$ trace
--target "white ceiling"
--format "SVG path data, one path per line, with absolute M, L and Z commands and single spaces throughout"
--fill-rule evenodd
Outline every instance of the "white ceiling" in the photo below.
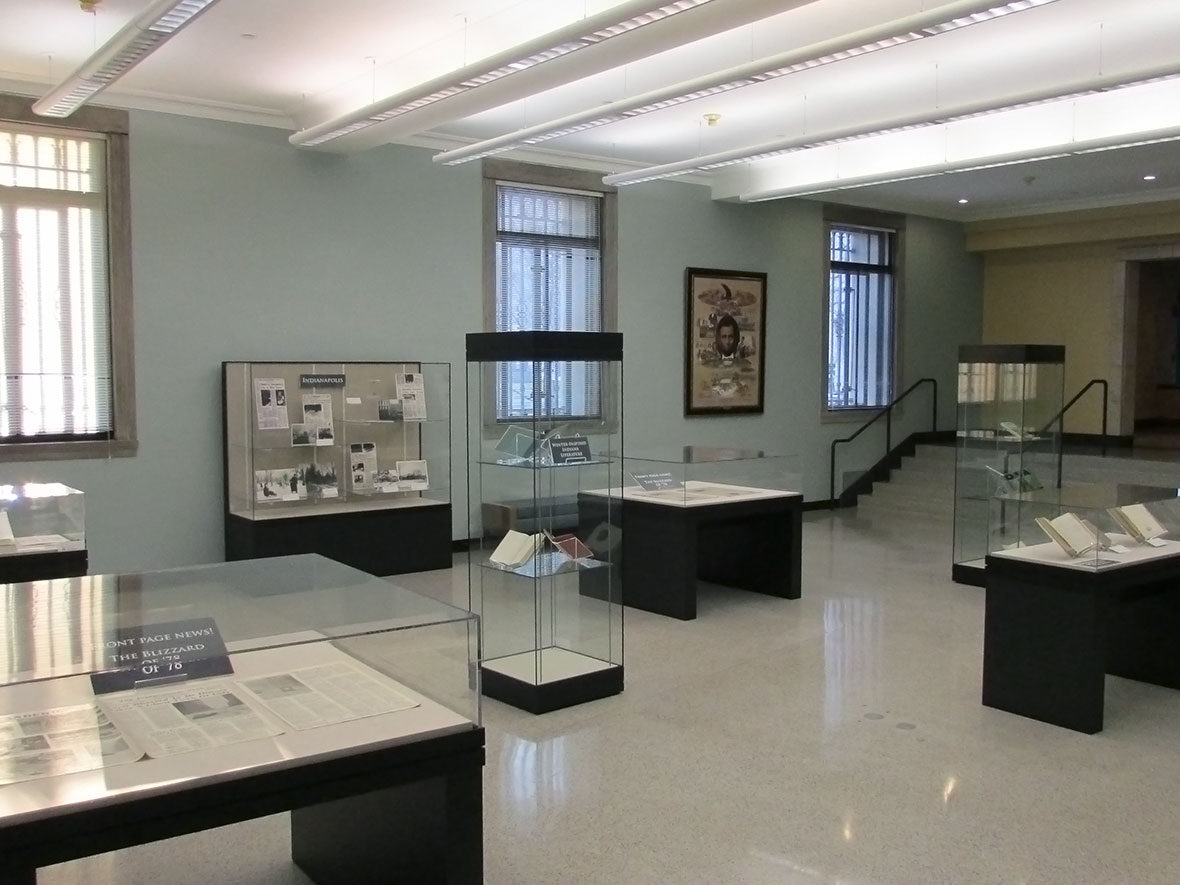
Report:
M 1180 0 L 1057 0 L 1046 5 L 555 139 L 508 155 L 619 174 L 786 139 L 802 144 L 838 133 L 865 133 L 891 122 L 943 119 L 957 109 L 1002 106 L 1015 97 L 1050 97 L 1146 77 L 1180 73 Z M 589 17 L 633 11 L 640 0 L 221 0 L 93 100 L 98 103 L 257 123 L 298 131 L 338 117 Z M 1095 206 L 1180 198 L 1180 140 L 1084 154 L 1039 150 L 1036 132 L 1044 122 L 1065 122 L 1079 141 L 1121 115 L 1134 90 L 1104 92 L 1095 111 L 1076 103 L 1037 106 L 1009 119 L 987 117 L 954 131 L 865 140 L 737 165 L 712 173 L 691 172 L 689 180 L 713 183 L 715 198 L 736 199 L 783 188 L 827 200 L 964 220 Z M 452 149 L 815 44 L 856 44 L 856 34 L 920 14 L 965 6 L 965 0 L 712 0 L 704 5 L 321 146 L 319 150 L 360 150 L 389 141 Z M 0 88 L 39 96 L 58 83 L 150 3 L 146 0 L 101 0 L 94 15 L 81 11 L 77 0 L 0 0 Z M 982 147 L 1016 133 L 1026 144 L 1005 150 L 1012 164 L 847 188 L 854 161 L 873 167 L 878 180 L 924 174 L 937 166 L 891 173 L 883 167 L 887 155 L 933 139 L 948 157 L 956 140 L 979 150 L 979 166 L 989 165 Z M 1180 135 L 1180 78 L 1138 99 L 1138 128 L 1155 137 Z M 803 167 L 819 184 L 798 185 Z M 1066 155 L 1028 163 L 1027 157 L 1047 153 Z M 720 114 L 718 125 L 707 125 L 705 114 Z

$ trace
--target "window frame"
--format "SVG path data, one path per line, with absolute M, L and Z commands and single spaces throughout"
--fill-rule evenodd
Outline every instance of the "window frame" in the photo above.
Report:
M 12 123 L 35 126 L 51 132 L 64 130 L 104 135 L 106 145 L 107 180 L 106 185 L 108 298 L 111 369 L 113 435 L 107 438 L 45 441 L 0 442 L 0 461 L 63 460 L 134 456 L 137 450 L 133 321 L 129 135 L 129 115 L 126 111 L 99 107 L 83 107 L 68 117 L 68 125 L 55 126 L 31 111 L 33 99 L 0 93 L 0 126 Z
M 834 227 L 850 227 L 887 231 L 893 234 L 893 259 L 891 265 L 881 265 L 891 271 L 893 284 L 891 328 L 890 381 L 892 397 L 896 397 L 899 390 L 903 349 L 902 324 L 904 300 L 905 216 L 841 206 L 827 205 L 823 210 L 822 241 L 823 252 L 821 289 L 823 302 L 821 331 L 820 402 L 820 423 L 861 423 L 881 412 L 887 405 L 833 409 L 828 407 L 829 338 L 831 303 L 830 279 L 831 275 L 831 232 Z
M 482 220 L 483 330 L 489 332 L 496 332 L 497 185 L 503 183 L 523 187 L 599 194 L 602 199 L 600 215 L 600 244 L 602 332 L 618 332 L 617 244 L 617 189 L 603 184 L 599 173 L 493 158 L 482 160 Z M 617 423 L 615 400 L 619 393 L 616 364 L 608 364 L 600 381 L 602 401 L 602 417 L 560 422 L 573 429 L 589 430 L 606 427 L 613 429 Z M 494 386 L 484 391 L 485 436 L 491 437 L 501 433 L 508 424 L 535 421 L 537 417 L 497 420 Z

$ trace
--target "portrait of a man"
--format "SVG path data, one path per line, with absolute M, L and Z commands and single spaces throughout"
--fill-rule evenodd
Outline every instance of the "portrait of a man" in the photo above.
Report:
M 763 411 L 763 383 L 766 274 L 689 268 L 686 272 L 686 355 L 685 414 L 759 412 Z

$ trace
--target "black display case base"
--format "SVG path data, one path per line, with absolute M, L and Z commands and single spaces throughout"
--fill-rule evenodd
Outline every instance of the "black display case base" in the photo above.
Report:
M 0 557 L 0 583 L 12 583 L 82 576 L 87 575 L 88 563 L 88 555 L 86 550 L 18 554 Z
M 985 565 L 970 565 L 966 563 L 952 563 L 952 580 L 956 583 L 978 587 L 986 587 L 987 580 Z
M 1088 734 L 1098 733 L 1104 726 L 1105 674 L 1110 674 L 1171 688 L 1180 688 L 1180 556 L 1163 557 L 1112 569 L 1096 571 L 988 556 L 982 694 L 985 705 Z
M 230 561 L 307 553 L 316 553 L 376 576 L 382 576 L 446 568 L 452 565 L 451 508 L 449 504 L 418 506 L 318 514 L 306 516 L 253 520 L 231 514 L 226 517 L 226 560 Z
M 482 681 L 482 693 L 486 696 L 534 714 L 541 714 L 622 693 L 624 682 L 624 668 L 620 665 L 614 665 L 604 669 L 560 680 L 538 684 L 516 679 L 486 667 L 481 667 Z

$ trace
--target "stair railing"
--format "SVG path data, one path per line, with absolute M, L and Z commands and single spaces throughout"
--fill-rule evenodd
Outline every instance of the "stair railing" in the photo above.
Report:
M 1096 378 L 1091 380 L 1073 396 L 1051 420 L 1042 429 L 1041 434 L 1048 432 L 1054 424 L 1058 424 L 1059 432 L 1064 434 L 1064 414 L 1076 403 L 1094 386 L 1100 385 L 1102 390 L 1101 431 L 1101 455 L 1105 458 L 1108 426 L 1108 382 L 1104 379 Z M 1062 484 L 1063 462 L 1063 447 L 1059 445 L 1057 455 L 1057 487 L 1060 488 Z
M 838 503 L 835 490 L 836 456 L 836 449 L 838 445 L 851 442 L 881 418 L 885 417 L 885 456 L 892 450 L 892 410 L 921 385 L 928 383 L 932 386 L 932 410 L 931 431 L 937 431 L 937 412 L 938 386 L 935 378 L 922 378 L 915 382 L 867 421 L 850 436 L 832 441 L 830 448 L 830 507 L 834 509 Z

